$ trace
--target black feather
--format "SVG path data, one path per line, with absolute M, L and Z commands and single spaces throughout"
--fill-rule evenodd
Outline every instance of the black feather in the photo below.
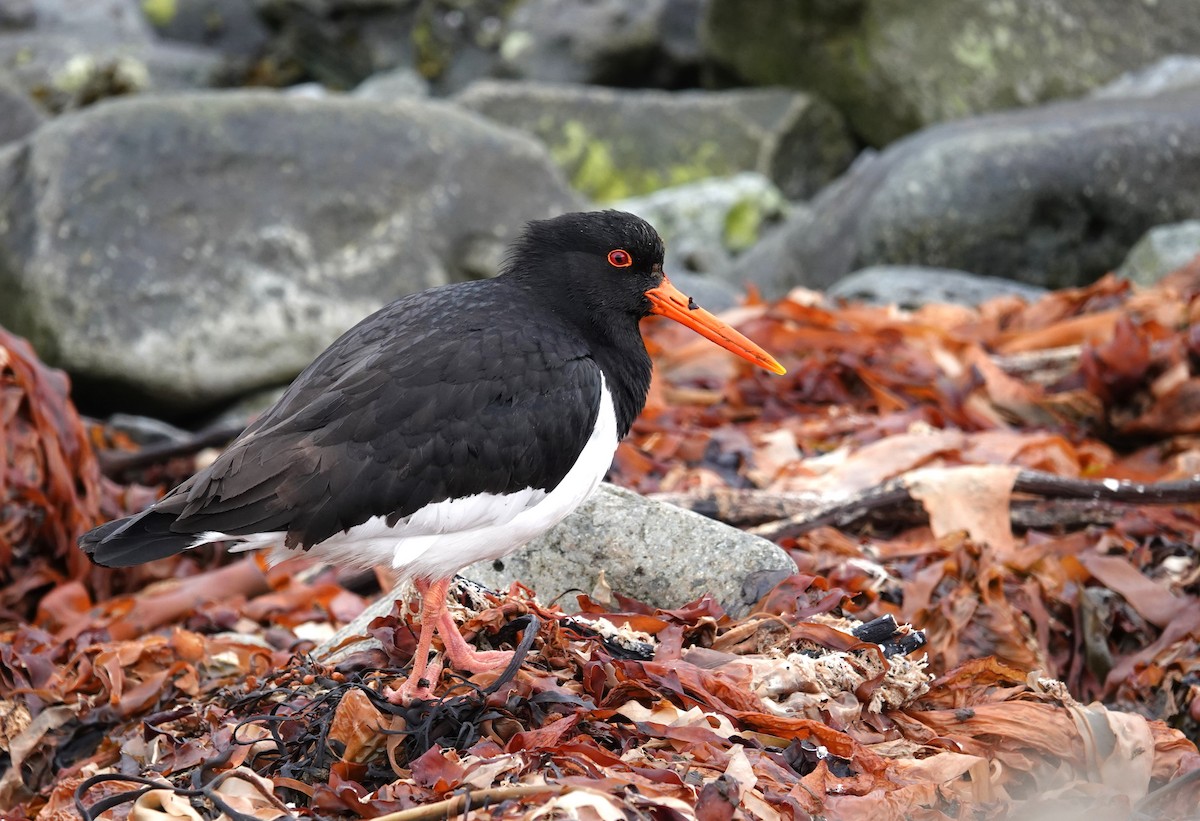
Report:
M 174 514 L 156 512 L 153 508 L 134 516 L 116 520 L 101 526 L 84 535 L 80 540 L 80 547 L 98 564 L 109 567 L 127 567 L 175 555 L 190 547 L 196 540 L 196 535 L 171 532 L 171 526 L 175 520 Z

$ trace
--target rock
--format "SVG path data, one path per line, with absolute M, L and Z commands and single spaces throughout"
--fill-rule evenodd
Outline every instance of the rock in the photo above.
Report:
M 544 142 L 577 189 L 596 201 L 607 202 L 697 180 L 754 170 L 769 177 L 790 198 L 803 198 L 834 177 L 851 161 L 854 150 L 837 112 L 811 95 L 780 90 L 695 92 L 627 91 L 542 83 L 480 81 L 456 97 L 457 103 L 502 123 L 529 132 Z
M 697 182 L 661 189 L 647 195 L 620 200 L 612 204 L 614 208 L 636 214 L 654 225 L 667 245 L 666 267 L 670 270 L 709 272 L 726 266 L 732 257 L 757 243 L 768 226 L 783 221 L 790 207 L 782 192 L 769 180 L 757 172 L 744 172 L 731 177 L 705 179 Z
M 76 0 L 34 0 L 28 24 L 12 32 L 0 29 L 0 70 L 7 70 L 24 91 L 53 112 L 86 105 L 106 97 L 150 90 L 173 90 L 210 86 L 217 78 L 221 59 L 213 52 L 191 46 L 158 43 L 136 0 L 98 0 L 81 3 Z
M 556 527 L 517 552 L 500 560 L 472 565 L 461 574 L 492 589 L 502 589 L 516 579 L 532 587 L 542 601 L 552 601 L 571 590 L 592 591 L 601 570 L 612 590 L 660 607 L 676 607 L 711 592 L 733 616 L 743 616 L 754 602 L 743 597 L 743 585 L 758 571 L 796 572 L 794 563 L 781 548 L 768 541 L 675 506 L 651 500 L 630 491 L 606 484 L 587 502 Z
M 32 14 L 26 16 L 29 24 L 21 27 L 32 29 L 42 33 L 73 33 L 87 36 L 96 41 L 120 42 L 135 41 L 149 41 L 152 37 L 152 31 L 141 10 L 139 0 L 44 0 L 34 0 L 27 4 Z
M 0 119 L 0 145 L 19 139 L 36 129 L 46 118 L 42 111 L 7 74 L 0 72 L 0 112 L 4 112 Z
M 973 306 L 999 296 L 1016 295 L 1032 303 L 1048 292 L 1045 289 L 995 277 L 987 277 L 956 270 L 914 266 L 879 265 L 857 271 L 837 282 L 826 292 L 829 297 L 880 305 L 895 305 L 907 309 L 914 309 L 929 303 L 950 303 Z
M 208 47 L 228 57 L 246 60 L 255 58 L 265 51 L 272 33 L 257 15 L 254 0 L 142 0 L 142 10 L 157 33 L 163 38 Z
M 812 202 L 813 211 L 796 213 L 785 226 L 737 260 L 729 273 L 733 282 L 756 281 L 767 296 L 777 296 L 796 285 L 823 289 L 852 271 L 874 265 L 919 265 L 957 269 L 1053 288 L 1086 284 L 1116 267 L 1134 243 L 1150 227 L 1200 216 L 1200 91 L 1143 99 L 1062 103 L 935 126 L 900 141 L 876 156 L 866 156 Z
M 1195 261 L 1200 254 L 1200 220 L 1191 220 L 1174 224 L 1158 226 L 1151 230 L 1137 242 L 1115 273 L 1143 287 L 1151 287 L 1165 276 Z
M 500 51 L 500 71 L 506 76 L 522 79 L 632 87 L 679 88 L 696 86 L 702 54 L 698 31 L 704 0 L 526 0 L 513 11 Z
M 1143 68 L 1123 74 L 1112 82 L 1092 92 L 1091 97 L 1099 99 L 1112 99 L 1136 97 L 1151 97 L 1170 92 L 1200 88 L 1200 56 L 1188 55 L 1171 55 Z
M 278 31 L 273 46 L 276 62 L 297 64 L 311 78 L 337 89 L 352 89 L 373 74 L 399 67 L 412 68 L 429 81 L 435 92 L 442 95 L 459 90 L 477 78 L 491 76 L 498 62 L 498 50 L 513 0 L 478 0 L 450 3 L 391 0 L 256 0 L 258 11 Z
M 71 33 L 31 33 L 0 35 L 0 70 L 7 70 L 27 93 L 54 112 L 85 106 L 103 98 L 147 91 L 191 89 L 209 86 L 215 82 L 221 68 L 221 58 L 214 53 L 196 47 L 137 41 L 125 42 L 101 42 Z
M 976 114 L 1077 96 L 1169 53 L 1194 53 L 1200 37 L 1200 18 L 1194 0 L 1131 2 L 1127 0 L 1043 0 L 1034 4 L 1004 0 L 928 0 L 919 4 L 886 0 L 754 0 L 711 0 L 702 30 L 711 57 L 751 83 L 788 85 L 823 95 L 847 116 L 857 133 L 879 147 L 926 125 Z
M 430 92 L 429 84 L 420 74 L 409 68 L 399 68 L 370 76 L 352 91 L 354 97 L 381 102 L 388 102 L 399 99 L 428 97 Z
M 196 412 L 291 378 L 342 331 L 382 304 L 405 293 L 476 275 L 495 262 L 526 221 L 578 208 L 579 203 L 536 142 L 440 103 L 410 100 L 386 106 L 338 97 L 312 101 L 259 92 L 209 92 L 176 97 L 146 96 L 108 103 L 48 122 L 33 137 L 0 152 L 0 323 L 28 337 L 45 358 L 73 373 L 80 401 L 96 410 L 132 409 L 166 415 Z
M 340 93 L 331 91 L 321 84 L 316 82 L 308 82 L 295 85 L 289 86 L 279 91 L 286 96 L 296 98 L 314 100 L 325 99 Z
M 32 0 L 8 0 L 0 5 L 0 33 L 31 28 L 36 24 L 37 14 Z

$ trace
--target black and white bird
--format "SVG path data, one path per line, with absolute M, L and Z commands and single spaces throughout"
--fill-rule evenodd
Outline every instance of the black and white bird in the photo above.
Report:
M 680 293 L 662 273 L 664 245 L 650 224 L 630 214 L 608 211 L 570 214 L 529 224 L 495 279 L 438 287 L 396 300 L 346 332 L 298 376 L 283 396 L 212 463 L 139 514 L 103 525 L 83 536 L 79 544 L 98 565 L 130 567 L 213 542 L 229 542 L 234 550 L 271 548 L 274 562 L 303 551 L 324 561 L 365 566 L 388 565 L 413 582 L 422 596 L 421 629 L 412 671 L 399 692 L 400 699 L 429 698 L 441 666 L 426 669 L 433 636 L 437 631 L 453 668 L 478 673 L 508 663 L 511 651 L 475 651 L 462 637 L 446 607 L 446 592 L 454 574 L 471 563 L 502 557 L 560 521 L 591 495 L 609 469 L 616 447 L 646 403 L 652 367 L 638 322 L 652 313 L 670 317 L 747 360 L 779 374 L 785 370 L 765 351 Z

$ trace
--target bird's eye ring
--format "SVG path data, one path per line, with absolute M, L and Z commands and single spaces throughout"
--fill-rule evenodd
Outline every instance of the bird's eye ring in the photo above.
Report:
M 607 258 L 610 264 L 615 267 L 622 268 L 630 267 L 633 263 L 631 255 L 626 251 L 622 249 L 614 249 L 608 253 Z

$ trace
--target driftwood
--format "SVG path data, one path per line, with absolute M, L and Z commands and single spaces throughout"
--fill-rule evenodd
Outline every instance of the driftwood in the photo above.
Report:
M 240 434 L 245 428 L 245 422 L 234 422 L 214 425 L 196 432 L 184 439 L 151 444 L 134 451 L 100 451 L 98 457 L 102 473 L 110 478 L 118 478 L 124 473 L 160 464 L 174 458 L 192 455 L 207 448 L 225 446 Z
M 825 525 L 847 528 L 885 514 L 892 525 L 924 520 L 923 508 L 911 495 L 904 476 L 854 494 L 830 499 L 814 493 L 785 493 L 757 490 L 717 489 L 700 493 L 658 493 L 652 497 L 749 530 L 768 539 L 796 536 Z M 1045 472 L 1021 470 L 1014 481 L 1013 492 L 1039 498 L 1013 500 L 1012 523 L 1018 529 L 1110 523 L 1118 520 L 1130 505 L 1200 504 L 1200 478 L 1156 483 L 1140 483 L 1112 480 L 1088 480 L 1065 478 Z

